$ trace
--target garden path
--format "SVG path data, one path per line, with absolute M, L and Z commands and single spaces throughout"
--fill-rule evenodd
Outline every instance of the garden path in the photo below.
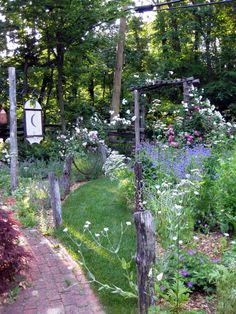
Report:
M 36 229 L 23 229 L 25 246 L 29 248 L 33 254 L 27 278 L 28 287 L 21 290 L 15 302 L 11 304 L 7 304 L 3 306 L 0 305 L 0 314 L 89 314 L 105 314 L 81 269 L 78 264 L 74 261 L 65 249 L 51 237 L 44 237 Z

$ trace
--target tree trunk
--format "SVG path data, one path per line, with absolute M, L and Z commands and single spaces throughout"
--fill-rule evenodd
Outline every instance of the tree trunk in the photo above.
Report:
M 89 85 L 88 90 L 90 97 L 90 99 L 93 105 L 94 105 L 94 79 L 92 74 L 89 80 Z
M 60 38 L 60 34 L 57 34 L 57 41 L 58 39 L 57 48 L 57 70 L 58 80 L 57 84 L 58 96 L 59 105 L 60 109 L 61 123 L 61 128 L 63 133 L 64 133 L 66 129 L 65 112 L 64 102 L 63 89 L 63 76 L 64 56 L 64 45 L 61 43 Z
M 172 44 L 171 42 L 174 51 L 179 52 L 181 52 L 181 47 L 180 40 L 178 32 L 179 30 L 178 25 L 178 21 L 176 17 L 176 12 L 172 12 L 174 11 L 170 12 L 171 25 L 174 32 L 172 32 Z M 172 4 L 168 4 L 168 7 L 171 8 L 172 6 Z
M 126 17 L 122 17 L 120 20 L 119 35 L 117 50 L 116 55 L 116 64 L 115 68 L 113 85 L 112 102 L 111 108 L 113 112 L 111 115 L 111 121 L 115 116 L 119 115 L 120 109 L 120 103 L 121 89 L 122 71 L 124 59 L 124 47 L 125 37 L 126 21 Z
M 164 57 L 168 56 L 167 41 L 166 35 L 165 18 L 163 12 L 160 12 L 159 16 L 160 24 L 159 23 L 160 27 L 160 30 L 162 46 L 162 50 Z
M 23 74 L 24 72 L 23 87 L 24 94 L 23 96 L 27 97 L 28 93 L 28 70 L 29 66 L 27 58 L 25 58 L 24 67 L 24 69 Z

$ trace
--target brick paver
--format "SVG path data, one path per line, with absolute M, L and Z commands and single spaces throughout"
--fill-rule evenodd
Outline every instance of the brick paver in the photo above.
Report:
M 45 237 L 38 233 L 38 231 L 33 229 L 29 230 L 24 230 L 26 244 L 30 247 L 34 257 L 31 262 L 29 272 L 29 287 L 19 293 L 16 301 L 12 304 L 8 304 L 0 307 L 0 314 L 88 314 L 105 314 L 97 298 L 92 290 L 89 286 L 88 282 L 79 266 L 71 257 L 64 248 L 60 245 L 51 237 Z

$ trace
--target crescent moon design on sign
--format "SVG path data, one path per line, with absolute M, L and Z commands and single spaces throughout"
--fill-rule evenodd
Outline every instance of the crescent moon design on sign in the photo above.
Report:
M 33 114 L 31 118 L 31 124 L 35 127 L 37 127 L 34 122 L 34 118 L 35 114 Z

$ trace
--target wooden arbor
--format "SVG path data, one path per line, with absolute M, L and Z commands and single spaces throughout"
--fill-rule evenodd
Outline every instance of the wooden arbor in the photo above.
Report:
M 182 84 L 183 86 L 183 98 L 184 102 L 189 102 L 190 97 L 189 95 L 191 88 L 192 85 L 200 83 L 199 79 L 195 79 L 194 77 L 188 77 L 190 78 L 186 78 L 171 80 L 157 80 L 151 84 L 147 85 L 139 86 L 137 86 L 130 89 L 134 92 L 134 103 L 135 109 L 134 111 L 136 119 L 135 120 L 135 152 L 137 155 L 137 151 L 139 147 L 141 140 L 141 134 L 143 134 L 144 130 L 144 104 L 142 103 L 140 107 L 140 103 L 139 99 L 141 95 L 149 91 L 152 91 L 164 86 L 173 86 Z

